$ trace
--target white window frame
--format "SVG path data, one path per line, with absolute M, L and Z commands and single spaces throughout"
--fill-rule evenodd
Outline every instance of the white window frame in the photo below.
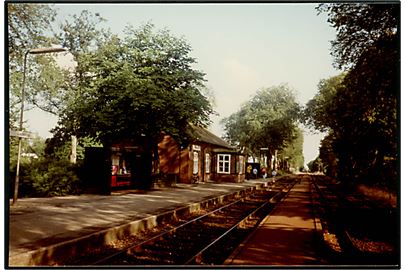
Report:
M 199 152 L 195 151 L 193 153 L 193 174 L 198 174 L 199 170 Z
M 210 173 L 211 161 L 211 157 L 209 153 L 206 153 L 205 156 L 205 173 Z
M 231 155 L 229 154 L 218 154 L 217 157 L 217 172 L 219 173 L 226 174 L 230 174 L 231 170 Z M 227 169 L 226 168 L 226 164 L 228 164 Z M 222 170 L 221 167 L 221 163 L 222 165 Z M 227 161 L 226 159 L 227 157 Z

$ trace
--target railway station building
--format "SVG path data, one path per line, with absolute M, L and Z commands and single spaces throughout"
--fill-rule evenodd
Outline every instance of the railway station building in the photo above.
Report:
M 183 149 L 168 135 L 164 136 L 162 141 L 158 144 L 159 154 L 160 171 L 169 178 L 169 180 L 183 183 L 204 182 L 210 181 L 223 182 L 242 182 L 245 178 L 245 155 L 206 129 L 201 127 L 193 126 L 192 132 L 194 139 L 188 146 Z
M 187 147 L 182 147 L 169 135 L 162 134 L 162 138 L 158 146 L 158 159 L 143 150 L 142 143 L 121 142 L 116 143 L 107 149 L 103 147 L 96 147 L 86 148 L 85 157 L 85 184 L 88 191 L 97 193 L 108 194 L 114 189 L 129 188 L 137 187 L 152 171 L 154 182 L 164 185 L 171 185 L 175 183 L 224 182 L 242 182 L 245 178 L 245 165 L 246 159 L 245 155 L 214 134 L 202 127 L 192 126 L 191 134 L 193 138 Z

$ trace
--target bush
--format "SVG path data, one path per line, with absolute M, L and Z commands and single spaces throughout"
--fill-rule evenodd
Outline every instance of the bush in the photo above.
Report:
M 21 197 L 40 197 L 59 196 L 73 194 L 77 194 L 81 192 L 81 184 L 79 178 L 79 174 L 80 166 L 71 163 L 63 160 L 59 160 L 39 159 L 40 160 L 35 160 L 29 163 L 22 164 L 20 182 L 19 193 Z

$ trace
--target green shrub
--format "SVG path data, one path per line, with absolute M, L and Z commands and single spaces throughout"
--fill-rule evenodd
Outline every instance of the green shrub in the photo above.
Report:
M 40 197 L 59 196 L 73 194 L 77 194 L 81 192 L 81 186 L 79 178 L 79 172 L 80 166 L 72 164 L 69 161 L 59 160 L 39 159 L 22 165 L 19 191 L 20 197 Z

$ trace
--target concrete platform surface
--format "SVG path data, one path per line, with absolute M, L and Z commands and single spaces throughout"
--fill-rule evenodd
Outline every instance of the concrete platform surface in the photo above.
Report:
M 298 266 L 319 265 L 320 263 L 316 255 L 316 235 L 317 231 L 316 224 L 311 208 L 310 187 L 309 178 L 304 176 L 301 182 L 295 185 L 281 203 L 274 209 L 270 215 L 265 218 L 254 232 L 233 254 L 226 262 L 226 264 L 239 265 L 269 265 Z
M 138 191 L 128 191 L 114 192 L 111 196 L 93 195 L 87 195 L 44 198 L 20 198 L 14 206 L 10 202 L 8 235 L 9 245 L 9 266 L 30 264 L 35 250 L 41 249 L 50 256 L 50 252 L 46 250 L 46 246 L 59 245 L 63 242 L 70 241 L 103 230 L 146 218 L 167 211 L 215 197 L 257 187 L 266 183 L 270 180 L 256 179 L 238 183 L 211 183 L 185 184 L 178 184 L 174 187 L 156 189 L 142 193 Z

